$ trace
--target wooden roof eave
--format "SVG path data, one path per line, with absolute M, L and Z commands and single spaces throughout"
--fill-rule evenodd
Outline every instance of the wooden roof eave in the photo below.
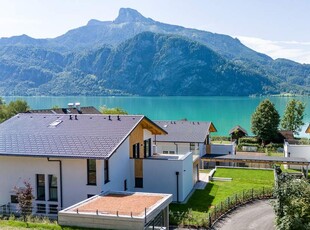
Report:
M 153 135 L 164 135 L 168 134 L 167 131 L 166 131 L 152 121 L 146 117 L 145 116 L 141 122 L 142 127 L 146 129 L 147 129 L 152 132 Z
M 210 122 L 209 132 L 217 132 L 217 130 L 212 122 Z
M 310 123 L 305 132 L 306 133 L 310 134 Z

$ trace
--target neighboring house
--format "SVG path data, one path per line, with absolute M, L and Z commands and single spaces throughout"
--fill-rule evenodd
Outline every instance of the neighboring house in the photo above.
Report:
M 163 136 L 159 136 L 155 135 L 154 140 L 158 153 L 171 154 L 184 154 L 191 151 L 194 155 L 204 156 L 203 155 L 211 152 L 211 146 L 210 133 L 213 132 L 217 132 L 217 131 L 212 122 L 198 122 L 179 120 L 181 121 L 153 121 L 160 127 L 168 132 L 168 134 Z
M 80 103 L 68 103 L 68 107 L 66 108 L 56 108 L 48 109 L 30 110 L 26 112 L 29 113 L 34 113 L 51 114 L 102 114 L 96 108 L 92 106 L 82 107 L 81 108 Z
M 234 127 L 229 131 L 229 134 L 231 137 L 232 142 L 233 140 L 237 140 L 238 143 L 239 138 L 243 137 L 248 135 L 247 131 L 243 128 L 240 126 L 238 125 Z
M 235 143 L 227 144 L 211 144 L 210 133 L 217 131 L 215 127 L 212 122 L 202 122 L 181 120 L 179 121 L 154 121 L 156 124 L 168 132 L 168 134 L 164 135 L 154 136 L 154 143 L 156 146 L 156 152 L 166 154 L 184 154 L 190 152 L 192 152 L 194 156 L 199 156 L 193 160 L 195 161 L 193 171 L 194 169 L 194 176 L 198 170 L 199 158 L 207 154 L 235 154 Z M 199 178 L 194 179 L 195 182 Z M 202 169 L 204 167 L 201 163 Z
M 194 187 L 192 153 L 173 159 L 163 156 L 153 156 L 152 139 L 154 135 L 158 137 L 167 132 L 146 117 L 137 115 L 133 116 L 129 115 L 113 116 L 109 115 L 45 114 L 25 113 L 14 116 L 0 125 L 0 206 L 15 201 L 15 195 L 12 189 L 16 186 L 23 186 L 23 180 L 29 180 L 34 190 L 35 201 L 34 206 L 34 212 L 45 214 L 56 214 L 58 209 L 66 208 L 93 195 L 108 191 L 127 191 L 172 193 L 174 201 L 183 201 Z

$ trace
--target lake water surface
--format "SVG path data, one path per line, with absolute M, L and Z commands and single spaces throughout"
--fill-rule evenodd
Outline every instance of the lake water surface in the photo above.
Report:
M 212 135 L 228 135 L 228 131 L 235 125 L 241 125 L 250 133 L 251 121 L 251 116 L 260 102 L 267 97 L 178 97 L 106 97 L 102 96 L 98 97 L 73 96 L 59 97 L 46 96 L 42 97 L 19 97 L 15 96 L 13 97 L 3 97 L 8 104 L 11 100 L 22 99 L 26 100 L 32 109 L 43 109 L 50 108 L 56 105 L 60 107 L 66 107 L 69 102 L 80 102 L 82 106 L 93 106 L 99 109 L 103 105 L 110 107 L 120 107 L 132 114 L 143 114 L 154 120 L 177 120 L 186 118 L 193 121 L 212 121 L 219 132 Z M 308 137 L 304 132 L 310 121 L 310 97 L 293 97 L 306 103 L 306 107 L 304 120 L 305 124 L 303 130 L 299 135 Z M 281 116 L 282 116 L 287 103 L 292 97 L 268 97 L 275 105 Z

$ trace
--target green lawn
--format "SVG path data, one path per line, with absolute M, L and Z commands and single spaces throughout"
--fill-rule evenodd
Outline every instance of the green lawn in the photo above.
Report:
M 29 221 L 25 222 L 17 220 L 6 220 L 0 219 L 0 229 L 13 230 L 30 230 L 28 229 L 35 230 L 42 230 L 46 229 L 55 230 L 86 230 L 90 228 L 72 227 L 62 227 L 55 222 L 43 221 L 33 222 Z
M 208 212 L 212 206 L 219 204 L 220 202 L 237 193 L 242 193 L 243 190 L 258 189 L 267 188 L 269 189 L 273 187 L 274 181 L 274 175 L 272 170 L 265 170 L 243 169 L 232 169 L 218 168 L 215 174 L 216 177 L 224 177 L 233 178 L 233 181 L 223 182 L 216 181 L 208 183 L 208 184 L 204 190 L 196 190 L 192 196 L 186 204 L 174 204 L 170 205 L 171 213 L 182 212 L 186 212 L 191 209 L 191 215 L 198 219 L 203 218 Z M 180 220 L 177 220 L 174 224 L 180 224 Z M 170 219 L 174 222 L 174 217 Z

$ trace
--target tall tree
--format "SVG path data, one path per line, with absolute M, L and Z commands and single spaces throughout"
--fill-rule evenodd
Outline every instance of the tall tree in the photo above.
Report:
M 100 108 L 100 112 L 103 114 L 123 114 L 127 115 L 128 113 L 128 112 L 119 107 L 111 108 L 105 107 L 107 106 L 103 106 Z
M 289 101 L 286 107 L 284 115 L 281 122 L 281 127 L 285 130 L 290 130 L 297 134 L 301 131 L 301 126 L 304 125 L 303 118 L 304 116 L 305 104 L 298 100 L 293 99 Z
M 276 137 L 278 130 L 278 126 L 280 121 L 280 117 L 278 111 L 276 110 L 274 104 L 268 99 L 266 99 L 260 103 L 253 114 L 252 115 L 251 122 L 252 126 L 251 128 L 253 133 L 259 137 L 262 141 L 264 145 L 266 141 L 269 141 Z
M 8 104 L 2 103 L 4 104 L 0 104 L 0 122 L 2 122 L 6 120 L 19 113 L 21 113 L 25 112 L 29 110 L 29 106 L 26 101 L 17 99 L 19 100 L 13 101 L 12 101 Z

